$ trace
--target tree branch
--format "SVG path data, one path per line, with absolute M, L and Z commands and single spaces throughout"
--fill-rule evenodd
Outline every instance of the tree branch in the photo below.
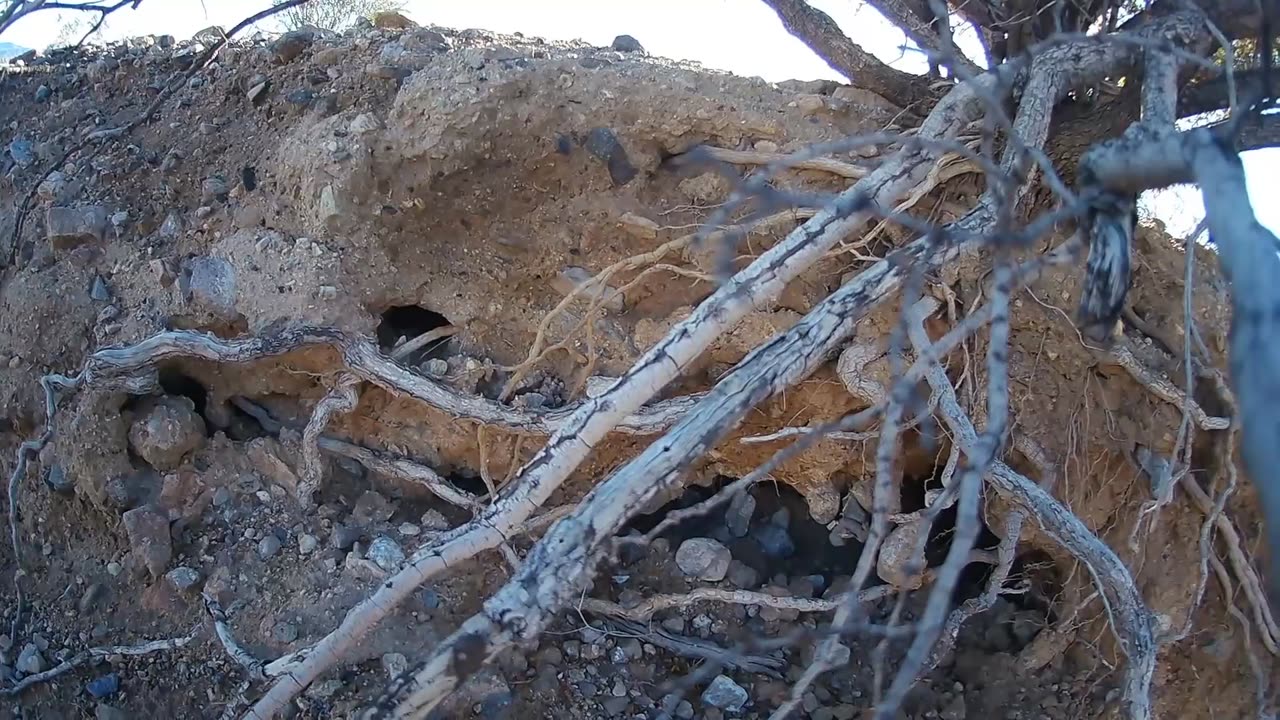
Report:
M 881 95 L 904 107 L 932 99 L 926 78 L 897 70 L 887 65 L 854 43 L 827 14 L 809 5 L 803 0 L 763 0 L 778 16 L 787 31 L 807 45 L 833 69 L 846 76 L 853 84 Z

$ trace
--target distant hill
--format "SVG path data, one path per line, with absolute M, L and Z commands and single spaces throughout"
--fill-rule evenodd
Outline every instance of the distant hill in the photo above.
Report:
M 6 60 L 28 51 L 29 49 L 12 43 L 0 41 L 0 60 Z

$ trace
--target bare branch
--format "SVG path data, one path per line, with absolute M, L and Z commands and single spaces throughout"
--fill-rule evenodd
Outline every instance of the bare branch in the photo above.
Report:
M 931 98 L 925 78 L 913 75 L 891 68 L 853 42 L 830 16 L 800 0 L 762 0 L 773 9 L 788 32 L 805 43 L 829 65 L 860 87 L 870 90 L 903 105 L 911 105 Z

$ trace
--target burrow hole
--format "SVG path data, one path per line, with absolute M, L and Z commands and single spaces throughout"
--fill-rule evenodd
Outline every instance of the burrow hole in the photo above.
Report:
M 397 348 L 412 342 L 426 333 L 451 325 L 450 321 L 443 315 L 423 307 L 414 305 L 391 306 L 381 314 L 381 321 L 376 332 L 380 348 L 388 354 L 394 353 Z M 429 342 L 399 359 L 408 363 L 420 363 L 430 359 L 443 358 L 447 356 L 449 337 L 440 337 Z

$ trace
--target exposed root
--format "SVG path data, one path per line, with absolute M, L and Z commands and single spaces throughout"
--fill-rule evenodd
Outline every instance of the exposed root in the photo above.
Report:
M 324 466 L 318 445 L 318 439 L 333 414 L 349 412 L 354 409 L 358 401 L 357 378 L 349 373 L 343 372 L 336 377 L 330 390 L 316 405 L 312 415 L 303 432 L 301 458 L 301 477 L 298 489 L 298 499 L 305 507 L 311 504 L 314 493 L 318 491 L 323 481 Z
M 475 514 L 481 509 L 484 498 L 478 498 L 458 488 L 434 470 L 410 459 L 391 455 L 329 436 L 321 435 L 316 438 L 316 445 L 321 450 L 352 459 L 374 472 L 412 484 L 424 487 L 440 498 Z M 267 432 L 278 435 L 285 425 L 260 406 L 244 398 L 236 397 L 230 401 L 258 421 Z
M 714 160 L 736 165 L 744 165 L 765 166 L 783 164 L 790 168 L 800 170 L 813 170 L 830 173 L 842 177 L 857 180 L 867 176 L 872 169 L 825 157 L 807 158 L 793 161 L 789 154 L 752 151 L 744 151 L 708 146 L 704 146 L 699 151 L 704 151 Z
M 710 665 L 774 677 L 780 677 L 780 670 L 785 667 L 786 661 L 779 655 L 750 655 L 724 649 L 711 642 L 679 635 L 658 627 L 653 627 L 621 619 L 611 619 L 605 623 L 606 630 L 619 635 L 638 638 L 679 655 L 705 662 Z
M 1192 399 L 1186 397 L 1184 393 L 1166 378 L 1156 376 L 1138 360 L 1124 344 L 1117 343 L 1109 352 L 1109 357 L 1125 370 L 1140 384 L 1157 397 L 1180 408 L 1187 408 L 1199 429 L 1206 431 L 1225 430 L 1231 425 L 1230 418 L 1211 417 Z
M 171 651 L 183 648 L 195 638 L 198 627 L 188 635 L 164 640 L 158 640 L 130 646 L 109 646 L 97 647 L 84 650 L 47 671 L 27 676 L 11 687 L 0 689 L 0 696 L 13 697 L 35 685 L 51 680 L 86 664 L 95 659 L 119 655 L 135 657 L 154 653 Z
M 390 354 L 393 359 L 400 361 L 420 349 L 433 342 L 453 336 L 460 330 L 456 326 L 447 325 L 430 330 L 407 342 L 392 349 Z
M 766 593 L 746 590 L 726 590 L 715 588 L 698 588 L 686 594 L 677 595 L 665 594 L 651 596 L 637 605 L 625 608 L 618 604 L 593 598 L 585 598 L 579 604 L 579 609 L 590 613 L 639 622 L 648 622 L 655 613 L 675 608 L 681 608 L 702 602 L 763 606 L 806 613 L 829 612 L 834 611 L 838 605 L 836 600 L 771 595 Z M 868 602 L 895 594 L 897 589 L 887 584 L 866 589 L 859 593 L 858 602 Z

